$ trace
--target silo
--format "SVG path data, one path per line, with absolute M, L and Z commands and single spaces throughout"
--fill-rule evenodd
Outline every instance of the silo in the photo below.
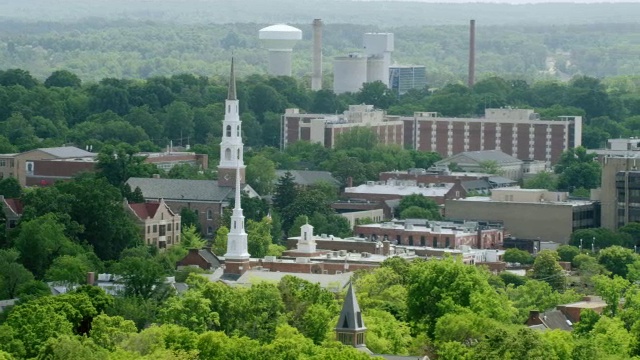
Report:
M 369 70 L 367 81 L 372 82 L 378 80 L 382 81 L 385 85 L 389 86 L 389 67 L 391 63 L 390 57 L 392 52 L 394 51 L 394 37 L 393 33 L 365 33 L 363 39 L 363 47 L 368 58 L 372 59 L 371 64 L 374 68 Z
M 385 61 L 384 57 L 378 56 L 371 56 L 367 58 L 367 83 L 378 81 L 382 82 L 388 86 L 389 80 L 388 72 L 389 67 L 387 62 Z
M 315 91 L 321 90 L 322 86 L 322 30 L 323 24 L 321 19 L 314 19 L 312 24 L 313 28 L 313 44 L 312 51 L 313 67 L 311 83 L 311 89 Z
M 275 76 L 291 76 L 292 72 L 292 50 L 296 42 L 302 39 L 302 31 L 294 27 L 283 24 L 277 24 L 259 30 L 259 38 L 264 46 L 269 52 L 269 74 Z
M 352 54 L 342 57 L 335 57 L 333 62 L 334 82 L 333 89 L 336 94 L 347 92 L 355 92 L 359 91 L 367 80 L 367 58 L 364 57 L 358 54 Z

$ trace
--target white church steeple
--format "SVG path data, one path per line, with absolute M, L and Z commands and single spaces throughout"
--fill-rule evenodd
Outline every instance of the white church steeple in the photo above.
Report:
M 228 94 L 225 104 L 225 114 L 223 124 L 222 140 L 220 144 L 220 160 L 218 168 L 218 179 L 219 185 L 226 186 L 234 186 L 235 178 L 239 174 L 241 184 L 244 184 L 244 178 L 245 166 L 243 160 L 243 147 L 241 125 L 241 121 L 239 115 L 239 102 L 237 98 L 234 68 L 234 61 L 232 57 Z M 238 173 L 237 168 L 241 169 Z
M 235 204 L 230 221 L 230 230 L 228 234 L 227 247 L 227 251 L 225 255 L 225 260 L 249 260 L 247 233 L 245 231 L 245 220 L 241 206 L 241 189 L 239 169 L 237 167 L 236 172 L 235 199 Z

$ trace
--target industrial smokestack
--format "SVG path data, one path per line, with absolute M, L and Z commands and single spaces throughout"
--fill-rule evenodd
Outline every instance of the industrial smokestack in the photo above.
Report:
M 313 68 L 311 84 L 311 88 L 314 92 L 322 89 L 322 30 L 323 24 L 321 19 L 314 19 L 312 24 L 313 28 L 313 52 L 312 56 L 313 60 Z
M 470 88 L 474 86 L 475 80 L 475 20 L 470 20 L 470 27 L 469 32 L 470 30 L 469 45 L 469 52 L 468 85 Z

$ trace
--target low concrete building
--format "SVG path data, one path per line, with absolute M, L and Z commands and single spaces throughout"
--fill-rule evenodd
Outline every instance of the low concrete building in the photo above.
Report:
M 471 197 L 464 199 L 457 199 L 447 200 L 445 207 L 446 218 L 460 220 L 489 221 L 501 221 L 504 225 L 506 232 L 517 238 L 551 241 L 566 244 L 574 230 L 599 226 L 600 212 L 599 203 L 593 201 L 575 200 L 568 199 L 568 193 L 553 192 L 542 189 L 501 188 L 492 190 L 491 197 Z
M 487 171 L 486 164 L 491 164 L 495 165 L 497 174 L 516 181 L 521 180 L 524 173 L 536 173 L 540 171 L 544 171 L 546 166 L 544 161 L 539 161 L 529 160 L 525 162 L 503 152 L 499 150 L 482 150 L 478 151 L 468 151 L 457 154 L 437 162 L 435 166 L 449 166 L 453 163 L 466 172 L 475 172 L 482 173 Z
M 203 170 L 208 168 L 208 154 L 198 154 L 194 152 L 180 151 L 174 151 L 168 150 L 165 152 L 143 152 L 135 154 L 136 156 L 145 157 L 145 163 L 155 164 L 158 168 L 167 172 L 171 170 L 174 166 L 187 164 Z
M 382 209 L 372 209 L 374 210 L 369 210 L 346 212 L 339 212 L 339 214 L 347 219 L 352 229 L 357 225 L 359 221 L 366 220 L 370 220 L 374 222 L 380 222 L 385 219 L 384 210 Z
M 476 222 L 465 222 L 461 223 L 421 220 L 404 220 L 375 224 L 357 225 L 354 232 L 361 237 L 373 240 L 391 241 L 395 245 L 417 246 L 437 248 L 458 249 L 465 246 L 480 249 L 495 249 L 501 247 L 504 236 L 504 230 L 498 227 L 484 227 Z
M 36 172 L 41 171 L 36 168 L 36 161 L 41 160 L 52 160 L 56 159 L 60 160 L 67 159 L 77 159 L 94 158 L 98 155 L 73 146 L 62 146 L 64 147 L 41 148 L 28 151 L 15 155 L 13 164 L 15 165 L 12 177 L 13 175 L 17 178 L 22 186 L 27 186 L 27 177 L 34 176 Z
M 141 228 L 143 236 L 146 245 L 152 245 L 161 249 L 165 249 L 180 243 L 181 225 L 181 216 L 171 210 L 161 198 L 159 202 L 133 203 L 125 203 L 125 207 L 134 217 Z

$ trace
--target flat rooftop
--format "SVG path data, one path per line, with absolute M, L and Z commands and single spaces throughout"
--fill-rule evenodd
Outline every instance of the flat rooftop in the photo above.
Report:
M 489 197 L 483 196 L 475 196 L 462 199 L 455 199 L 451 201 L 472 202 L 480 202 L 503 203 L 531 204 L 557 205 L 572 206 L 580 206 L 589 205 L 593 204 L 593 201 L 585 200 L 554 201 L 535 202 L 531 201 L 516 201 L 518 200 L 510 201 L 505 201 L 493 200 Z

